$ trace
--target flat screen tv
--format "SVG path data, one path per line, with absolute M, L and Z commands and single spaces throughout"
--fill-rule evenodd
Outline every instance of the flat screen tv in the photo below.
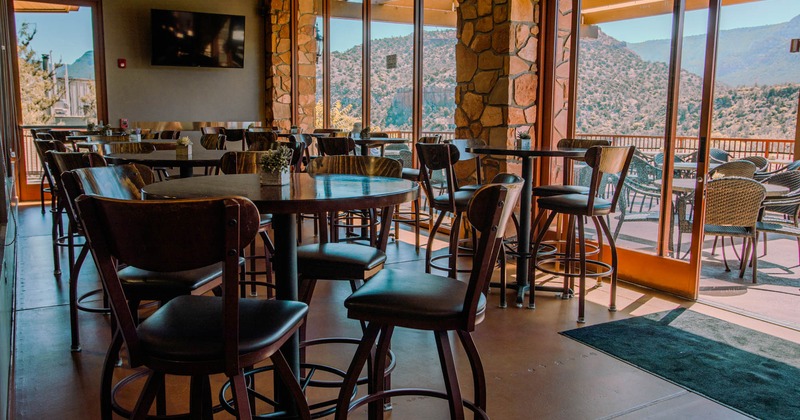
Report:
M 152 49 L 151 64 L 161 66 L 219 67 L 228 68 L 243 68 L 244 62 L 245 16 L 151 9 Z

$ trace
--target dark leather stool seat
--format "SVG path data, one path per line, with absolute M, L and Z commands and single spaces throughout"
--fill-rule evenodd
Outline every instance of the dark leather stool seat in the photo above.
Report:
M 595 198 L 590 210 L 588 204 L 589 199 L 588 195 L 578 194 L 565 194 L 555 196 L 539 198 L 536 203 L 541 207 L 545 207 L 550 210 L 565 214 L 584 215 L 606 215 L 610 213 L 612 207 L 610 201 L 600 198 Z
M 297 250 L 297 258 L 299 270 L 304 278 L 327 279 L 368 279 L 382 268 L 387 258 L 385 253 L 375 248 L 364 245 L 345 243 L 331 243 L 319 244 L 300 245 Z
M 402 178 L 407 180 L 414 181 L 418 181 L 420 176 L 420 172 L 419 169 L 413 168 L 403 168 L 402 171 Z
M 577 185 L 543 185 L 545 186 L 534 187 L 531 194 L 535 197 L 547 197 L 566 194 L 589 194 L 589 187 Z
M 345 304 L 350 318 L 382 322 L 378 319 L 390 320 L 395 326 L 429 330 L 458 328 L 463 321 L 461 317 L 465 310 L 465 299 L 467 294 L 468 284 L 458 280 L 431 274 L 409 273 L 403 270 L 384 269 L 345 300 Z M 478 317 L 485 312 L 486 296 L 481 293 L 479 299 L 476 312 Z
M 454 192 L 453 195 L 454 199 L 457 209 L 461 209 L 461 211 L 466 208 L 470 200 L 474 194 L 477 189 L 460 189 Z M 435 205 L 440 205 L 447 206 L 450 201 L 450 197 L 449 194 L 443 194 L 436 197 L 432 200 Z
M 177 361 L 198 361 L 220 359 L 224 357 L 224 341 L 209 339 L 209 337 L 223 337 L 223 299 L 218 297 L 194 296 L 178 296 L 166 304 L 138 326 L 137 331 L 142 347 L 150 358 Z M 307 312 L 307 305 L 294 301 L 251 299 L 247 299 L 239 301 L 239 339 L 238 350 L 240 354 L 248 354 L 273 345 L 296 329 L 303 320 Z

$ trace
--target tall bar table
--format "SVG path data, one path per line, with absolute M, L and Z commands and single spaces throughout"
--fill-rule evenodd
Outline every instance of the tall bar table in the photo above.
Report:
M 530 248 L 532 213 L 533 159 L 539 157 L 583 158 L 587 149 L 570 148 L 548 149 L 533 147 L 527 142 L 519 142 L 513 146 L 471 145 L 466 147 L 466 151 L 478 154 L 495 155 L 516 157 L 522 159 L 522 177 L 525 181 L 520 200 L 520 206 L 519 231 L 517 235 L 518 246 L 517 269 L 517 291 L 516 306 L 522 308 L 525 294 L 530 289 L 530 281 L 528 275 L 531 255 Z
M 149 199 L 214 197 L 219 196 L 243 196 L 253 201 L 261 213 L 272 213 L 276 252 L 273 265 L 275 271 L 277 299 L 298 300 L 296 214 L 338 211 L 362 208 L 383 208 L 383 224 L 379 241 L 384 249 L 388 238 L 388 224 L 391 219 L 394 206 L 415 199 L 418 193 L 418 184 L 403 179 L 354 175 L 323 175 L 311 176 L 306 173 L 294 173 L 290 184 L 282 186 L 261 186 L 258 174 L 221 175 L 177 179 L 148 185 L 143 188 L 143 195 Z M 296 333 L 282 348 L 283 353 L 296 375 L 299 375 L 299 341 Z M 275 387 L 278 402 L 290 401 L 290 394 L 279 391 L 284 387 Z M 287 405 L 286 409 L 292 409 L 293 405 Z

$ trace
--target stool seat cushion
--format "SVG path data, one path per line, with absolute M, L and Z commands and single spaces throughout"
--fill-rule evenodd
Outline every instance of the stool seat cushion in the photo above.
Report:
M 475 190 L 465 190 L 461 189 L 454 192 L 455 203 L 458 209 L 466 209 L 468 205 L 469 201 L 475 194 Z M 438 196 L 433 199 L 434 205 L 441 206 L 447 206 L 449 203 L 449 194 L 445 194 Z
M 555 211 L 561 213 L 577 215 L 597 215 L 597 216 L 610 214 L 611 210 L 611 202 L 601 198 L 595 198 L 592 210 L 588 208 L 588 202 L 589 196 L 581 194 L 565 194 L 555 196 L 538 198 L 537 202 L 540 208 Z
M 260 227 L 266 227 L 266 226 L 271 224 L 272 222 L 272 214 L 260 214 Z
M 369 246 L 349 243 L 328 243 L 324 244 L 312 244 L 299 246 L 297 250 L 298 272 L 301 277 L 317 279 L 338 279 L 347 280 L 354 279 L 363 280 L 371 277 L 382 268 L 386 260 L 386 254 L 378 249 Z
M 533 188 L 532 191 L 532 195 L 536 197 L 547 197 L 566 194 L 589 194 L 589 187 L 574 185 L 547 185 Z
M 484 185 L 474 184 L 471 184 L 467 185 L 459 186 L 459 190 L 470 191 L 475 191 L 481 188 Z
M 223 360 L 223 298 L 207 296 L 180 296 L 170 301 L 141 323 L 137 329 L 142 347 L 150 358 L 177 361 Z M 307 304 L 294 301 L 250 299 L 239 299 L 239 354 L 246 354 L 254 352 L 274 344 L 304 320 L 307 310 Z
M 158 272 L 146 270 L 130 266 L 124 268 L 117 273 L 125 291 L 136 295 L 155 300 L 163 298 L 171 298 L 178 295 L 189 294 L 193 291 L 222 276 L 223 268 L 223 263 L 217 263 L 205 267 L 189 270 L 173 272 Z
M 420 173 L 419 169 L 411 168 L 403 168 L 402 171 L 402 179 L 413 181 L 418 181 L 420 177 Z
M 451 278 L 405 270 L 384 269 L 345 300 L 345 306 L 348 310 L 348 317 L 360 320 L 382 322 L 382 320 L 391 320 L 391 325 L 420 329 L 439 330 L 463 328 L 467 311 L 464 307 L 468 284 Z M 477 311 L 479 319 L 485 310 L 486 302 L 485 295 L 480 296 Z

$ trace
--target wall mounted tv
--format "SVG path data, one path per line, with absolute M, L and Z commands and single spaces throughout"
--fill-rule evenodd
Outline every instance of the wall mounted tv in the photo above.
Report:
M 243 68 L 244 61 L 245 16 L 151 9 L 152 51 L 151 64 L 161 66 L 219 67 L 228 68 Z

